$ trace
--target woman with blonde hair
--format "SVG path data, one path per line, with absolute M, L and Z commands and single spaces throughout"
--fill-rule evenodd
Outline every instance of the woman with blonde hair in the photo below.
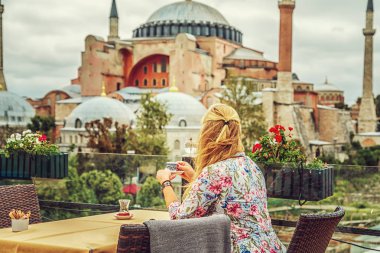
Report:
M 185 192 L 183 203 L 179 202 L 174 192 L 170 182 L 175 176 L 168 170 L 161 170 L 157 172 L 157 180 L 161 183 L 166 203 L 169 209 L 171 219 L 183 219 L 207 216 L 217 213 L 227 214 L 231 220 L 231 235 L 233 252 L 266 252 L 270 253 L 285 252 L 285 248 L 280 241 L 272 228 L 271 221 L 267 207 L 267 196 L 264 178 L 262 173 L 256 164 L 244 154 L 244 148 L 241 141 L 241 130 L 240 119 L 235 109 L 223 104 L 216 104 L 209 108 L 202 120 L 202 126 L 198 146 L 198 152 L 195 162 L 195 170 L 186 162 L 178 162 L 177 169 L 185 172 L 181 176 L 188 181 L 189 185 Z

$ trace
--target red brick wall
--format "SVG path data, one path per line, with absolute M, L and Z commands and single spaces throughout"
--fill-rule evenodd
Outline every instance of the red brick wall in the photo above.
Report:
M 169 57 L 164 55 L 153 55 L 143 59 L 134 66 L 128 79 L 128 86 L 133 86 L 143 88 L 164 88 L 169 86 Z M 166 70 L 164 73 L 162 70 L 162 61 L 165 60 L 166 64 Z M 155 72 L 154 68 L 155 63 L 157 67 Z M 154 79 L 156 83 L 154 84 Z

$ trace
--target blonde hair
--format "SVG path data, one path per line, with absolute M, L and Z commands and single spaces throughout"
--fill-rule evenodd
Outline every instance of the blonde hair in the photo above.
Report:
M 198 143 L 198 152 L 195 161 L 195 171 L 194 176 L 188 186 L 191 186 L 192 182 L 197 178 L 205 167 L 223 160 L 230 158 L 239 152 L 243 152 L 244 148 L 241 141 L 241 127 L 240 118 L 237 112 L 230 106 L 223 104 L 216 104 L 211 106 L 203 117 L 201 130 Z M 185 191 L 185 197 L 188 194 L 190 187 Z

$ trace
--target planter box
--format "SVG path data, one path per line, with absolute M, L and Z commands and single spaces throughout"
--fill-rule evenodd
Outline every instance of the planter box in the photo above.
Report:
M 32 177 L 47 178 L 51 178 L 60 179 L 68 176 L 68 154 L 62 154 L 46 156 L 42 155 L 16 154 L 12 154 L 8 158 L 4 155 L 0 155 L 0 178 L 15 179 L 31 179 Z
M 333 187 L 334 182 L 333 179 L 333 168 L 315 169 L 302 169 L 291 167 L 284 165 L 266 165 L 261 164 L 259 166 L 263 171 L 266 183 L 268 197 L 290 199 L 298 200 L 317 201 L 321 200 L 333 195 L 334 188 Z

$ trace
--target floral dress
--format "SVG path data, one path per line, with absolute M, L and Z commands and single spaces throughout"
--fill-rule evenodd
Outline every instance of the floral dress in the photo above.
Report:
M 234 157 L 214 164 L 204 168 L 200 175 L 192 185 L 189 194 L 182 204 L 179 202 L 174 202 L 170 204 L 169 209 L 171 219 L 182 219 L 207 216 L 217 213 L 227 214 L 231 220 L 231 235 L 233 252 L 246 253 L 277 253 L 286 252 L 285 248 L 276 235 L 272 227 L 267 206 L 267 195 L 264 178 L 262 173 L 258 166 L 248 157 L 241 152 Z

